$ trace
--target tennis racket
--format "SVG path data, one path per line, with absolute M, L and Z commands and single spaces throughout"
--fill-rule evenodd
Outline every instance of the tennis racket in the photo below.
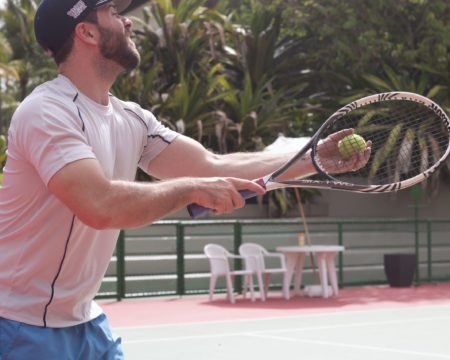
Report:
M 442 108 L 429 99 L 417 94 L 405 92 L 390 92 L 368 96 L 352 102 L 332 114 L 306 144 L 288 161 L 274 172 L 254 181 L 264 187 L 267 191 L 285 187 L 302 187 L 335 189 L 366 193 L 385 193 L 407 188 L 424 180 L 432 174 L 444 163 L 450 152 L 450 120 Z M 358 134 L 371 143 L 370 157 L 364 167 L 349 170 L 349 161 L 353 161 L 361 149 L 355 141 L 346 141 L 347 152 L 352 156 L 351 160 L 345 160 L 343 156 L 336 156 L 339 152 L 340 143 L 326 138 L 344 129 L 354 129 L 354 134 Z M 306 179 L 278 179 L 284 174 L 304 155 L 310 150 L 312 163 L 317 173 Z M 194 204 L 189 204 L 188 210 L 191 217 L 196 218 L 213 210 Z M 250 190 L 241 190 L 241 194 L 245 199 L 258 195 Z M 354 146 L 349 152 L 348 146 Z

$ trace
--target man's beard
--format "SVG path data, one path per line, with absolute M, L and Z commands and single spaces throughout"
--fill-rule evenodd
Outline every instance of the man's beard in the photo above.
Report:
M 104 27 L 98 26 L 101 41 L 99 47 L 99 49 L 104 58 L 109 59 L 115 62 L 126 70 L 131 70 L 137 67 L 140 61 L 140 56 L 136 49 L 130 46 L 125 35 L 113 31 Z

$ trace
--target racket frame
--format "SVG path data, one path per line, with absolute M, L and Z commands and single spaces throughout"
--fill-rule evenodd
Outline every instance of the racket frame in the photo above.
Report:
M 450 153 L 450 142 L 447 146 L 447 149 L 438 161 L 425 171 L 411 178 L 391 184 L 375 185 L 359 185 L 341 181 L 335 178 L 323 170 L 316 160 L 317 148 L 321 135 L 337 117 L 344 115 L 365 105 L 385 101 L 403 100 L 412 101 L 426 106 L 439 116 L 445 125 L 450 136 L 450 119 L 441 107 L 428 98 L 414 93 L 406 92 L 388 92 L 367 96 L 354 101 L 346 105 L 338 110 L 327 119 L 303 148 L 281 167 L 271 174 L 262 178 L 267 190 L 271 190 L 279 188 L 290 187 L 330 188 L 365 193 L 380 193 L 396 191 L 412 186 L 426 179 L 442 166 Z M 328 180 L 292 180 L 278 181 L 275 179 L 283 174 L 302 156 L 306 153 L 311 148 L 311 160 L 317 172 Z

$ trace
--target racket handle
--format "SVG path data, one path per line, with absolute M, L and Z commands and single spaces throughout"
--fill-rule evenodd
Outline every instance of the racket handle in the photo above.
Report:
M 213 211 L 213 209 L 204 207 L 194 203 L 187 206 L 187 210 L 188 210 L 190 216 L 195 219 Z M 255 197 L 258 193 L 248 190 L 239 190 L 239 192 L 244 199 Z

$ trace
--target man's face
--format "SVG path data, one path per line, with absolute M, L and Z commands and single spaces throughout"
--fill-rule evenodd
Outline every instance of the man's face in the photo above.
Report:
M 132 22 L 118 14 L 116 9 L 113 3 L 108 3 L 102 7 L 101 11 L 98 12 L 99 16 L 98 30 L 100 34 L 100 38 L 99 49 L 104 58 L 114 61 L 126 70 L 131 70 L 138 66 L 140 60 L 140 56 L 136 48 L 134 42 L 130 39 Z

